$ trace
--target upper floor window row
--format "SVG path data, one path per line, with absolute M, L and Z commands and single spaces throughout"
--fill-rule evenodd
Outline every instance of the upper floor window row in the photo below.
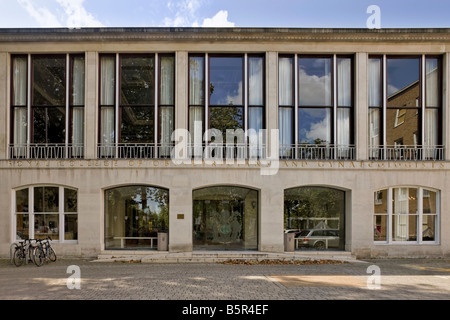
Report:
M 118 158 L 148 158 L 169 157 L 172 149 L 172 133 L 175 128 L 175 55 L 167 53 L 134 54 L 99 54 L 97 157 Z M 354 89 L 355 77 L 353 56 L 336 54 L 322 55 L 278 54 L 278 120 L 280 157 L 291 159 L 354 159 Z M 442 60 L 440 56 L 424 55 L 369 55 L 367 63 L 368 78 L 369 138 L 369 158 L 381 160 L 442 160 Z M 85 54 L 11 55 L 11 109 L 10 158 L 65 158 L 84 157 L 85 122 Z M 219 153 L 249 154 L 249 130 L 260 134 L 266 127 L 266 64 L 264 54 L 204 54 L 188 54 L 187 124 L 192 143 L 200 143 L 201 148 L 191 149 L 197 154 L 204 153 L 204 146 L 217 141 L 219 134 L 223 142 L 227 142 L 227 131 L 231 130 L 230 140 L 239 147 L 225 147 Z M 264 156 L 265 142 L 261 139 L 254 145 L 260 158 Z M 243 139 L 234 134 L 238 131 L 244 131 Z

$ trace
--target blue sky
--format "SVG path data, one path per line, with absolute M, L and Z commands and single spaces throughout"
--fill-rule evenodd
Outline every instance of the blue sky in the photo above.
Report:
M 164 0 L 7 0 L 0 0 L 0 28 L 37 27 L 202 27 L 300 27 L 335 28 L 366 28 L 366 21 L 371 15 L 365 11 L 371 5 L 379 6 L 381 14 L 381 28 L 450 27 L 450 1 L 440 0 L 413 1 L 409 0 Z

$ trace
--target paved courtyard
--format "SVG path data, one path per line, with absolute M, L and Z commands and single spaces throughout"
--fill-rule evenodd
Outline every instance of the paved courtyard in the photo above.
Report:
M 133 261 L 123 262 L 96 262 L 82 259 L 60 260 L 40 267 L 30 264 L 19 267 L 10 264 L 8 259 L 0 260 L 0 300 L 194 300 L 388 300 L 450 300 L 450 259 L 427 260 L 423 259 L 373 260 L 360 260 L 332 263 L 283 264 L 279 263 L 261 264 L 217 263 L 137 263 Z

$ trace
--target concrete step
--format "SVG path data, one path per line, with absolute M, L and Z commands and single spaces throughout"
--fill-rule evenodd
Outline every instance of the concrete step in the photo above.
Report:
M 275 253 L 270 252 L 230 251 L 198 251 L 177 253 L 157 251 L 105 251 L 98 256 L 96 262 L 121 262 L 154 263 L 214 263 L 230 261 L 244 261 L 246 260 L 255 262 L 267 260 L 277 261 L 316 260 L 334 260 L 357 261 L 349 252 L 332 251 L 319 251 Z

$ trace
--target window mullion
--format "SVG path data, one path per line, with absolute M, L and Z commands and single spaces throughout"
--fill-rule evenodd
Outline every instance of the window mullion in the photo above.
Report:
M 154 71 L 155 69 L 154 75 L 155 79 L 154 80 L 154 140 L 155 150 L 154 157 L 157 158 L 159 157 L 158 146 L 159 134 L 158 136 L 159 128 L 159 99 L 158 101 L 159 93 L 159 77 L 160 79 L 159 72 L 159 60 L 158 53 L 155 53 L 154 66 Z
M 417 241 L 420 245 L 422 242 L 422 234 L 423 224 L 422 226 L 423 220 L 423 188 L 418 188 L 417 197 L 418 197 L 417 206 L 417 232 Z
M 119 77 L 120 75 L 120 57 L 118 53 L 116 53 L 115 62 L 115 158 L 119 157 L 118 156 L 119 132 L 119 101 L 120 81 Z
M 334 149 L 336 152 L 337 143 L 337 59 L 336 54 L 334 54 L 332 64 L 333 62 L 333 77 L 332 81 L 333 81 L 332 85 L 333 99 L 333 139 Z M 336 153 L 335 151 L 334 153 L 334 157 L 336 157 Z
M 248 57 L 247 53 L 245 53 L 244 58 L 244 132 L 247 133 L 248 131 Z
M 386 155 L 387 151 L 386 144 L 387 140 L 386 133 L 387 132 L 386 127 L 386 118 L 387 112 L 386 108 L 387 102 L 387 91 L 386 93 L 387 87 L 387 76 L 386 55 L 383 55 L 382 68 L 382 80 L 383 78 L 382 87 L 383 85 L 382 92 L 382 110 L 383 140 L 383 142 L 382 140 L 384 152 L 383 150 L 383 160 L 387 159 Z
M 391 188 L 390 187 L 387 191 L 387 239 L 387 243 L 392 243 L 392 227 L 393 209 L 392 203 L 393 197 L 393 189 Z
M 426 81 L 426 64 L 425 55 L 422 55 L 421 60 L 421 81 L 420 79 L 421 85 L 420 87 L 421 91 L 421 117 L 422 115 L 421 124 L 421 148 L 422 152 L 421 159 L 424 160 L 426 159 L 425 154 L 426 156 L 427 151 L 424 150 L 425 146 L 425 114 L 426 102 L 425 97 L 426 93 L 425 89 Z
M 29 189 L 28 187 L 29 196 L 28 194 L 29 202 L 29 206 L 28 210 L 29 216 L 29 231 L 30 239 L 35 239 L 34 230 L 34 187 L 30 187 Z
M 205 142 L 205 145 L 207 145 L 209 141 L 209 130 L 208 132 L 209 126 L 209 60 L 208 53 L 206 53 L 204 62 L 205 62 L 204 78 L 205 80 L 205 91 L 204 95 L 205 115 L 204 113 L 205 121 L 205 130 L 208 134 L 203 133 Z
M 66 111 L 65 118 L 65 129 L 66 127 L 65 134 L 65 158 L 68 158 L 68 152 L 69 132 L 69 119 L 70 91 L 70 61 L 69 54 L 66 54 L 66 86 L 65 84 L 66 90 L 66 103 L 65 107 Z
M 64 242 L 64 187 L 59 187 L 59 209 L 58 213 L 59 223 L 59 241 L 60 243 Z
M 299 109 L 298 111 L 299 105 L 299 96 L 298 98 L 299 92 L 299 81 L 298 76 L 299 78 L 298 69 L 298 61 L 299 57 L 296 53 L 294 56 L 294 129 L 295 159 L 298 159 L 298 148 L 297 148 L 299 141 L 299 136 L 298 138 L 299 132 Z
M 31 88 L 31 56 L 32 55 L 28 54 L 27 69 L 27 159 L 29 159 L 31 154 L 30 148 L 31 140 Z

